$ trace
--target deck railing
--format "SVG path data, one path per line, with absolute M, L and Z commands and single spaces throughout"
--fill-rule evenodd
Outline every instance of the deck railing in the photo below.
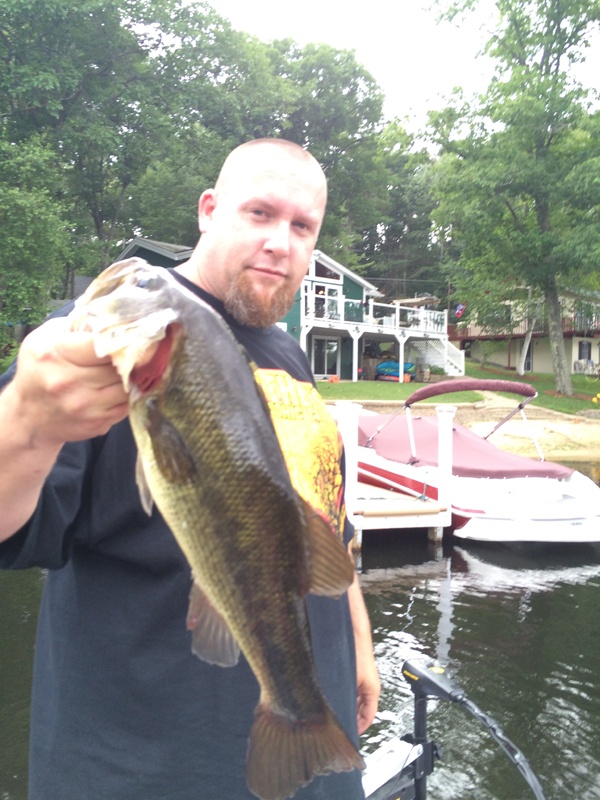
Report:
M 523 336 L 528 332 L 529 323 L 525 320 L 514 323 L 496 327 L 483 325 L 477 322 L 472 322 L 464 324 L 452 323 L 447 327 L 451 339 L 490 338 L 497 336 Z M 562 332 L 566 333 L 587 336 L 600 333 L 600 306 L 587 305 L 582 308 L 571 309 L 563 307 L 561 318 Z M 536 320 L 532 331 L 533 335 L 542 336 L 548 335 L 548 321 L 543 315 Z
M 375 302 L 372 299 L 366 302 L 347 298 L 343 296 L 324 296 L 308 292 L 305 294 L 304 316 L 307 321 L 330 320 L 336 322 L 368 327 L 381 327 L 386 332 L 399 329 L 416 333 L 445 333 L 447 326 L 447 312 Z

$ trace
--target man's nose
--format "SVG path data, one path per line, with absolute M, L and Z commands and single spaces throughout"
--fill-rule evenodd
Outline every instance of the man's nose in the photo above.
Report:
M 268 250 L 278 256 L 284 256 L 288 254 L 290 249 L 290 224 L 284 221 L 280 221 L 275 223 L 270 227 L 269 234 L 264 246 Z

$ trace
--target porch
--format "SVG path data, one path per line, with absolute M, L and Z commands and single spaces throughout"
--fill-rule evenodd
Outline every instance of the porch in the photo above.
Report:
M 449 375 L 464 375 L 464 354 L 447 340 L 447 311 L 438 311 L 427 308 L 380 302 L 372 297 L 364 300 L 349 298 L 337 291 L 328 293 L 326 287 L 315 287 L 308 282 L 304 286 L 300 312 L 300 344 L 308 356 L 317 378 L 343 377 L 352 381 L 374 377 L 369 371 L 368 351 L 378 347 L 382 354 L 377 360 L 392 358 L 398 362 L 398 380 L 403 381 L 405 363 L 410 363 L 439 368 Z

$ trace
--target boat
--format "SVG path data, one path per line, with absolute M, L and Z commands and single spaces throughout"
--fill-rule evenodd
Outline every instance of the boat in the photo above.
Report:
M 519 395 L 518 404 L 484 438 L 453 422 L 452 431 L 452 466 L 447 493 L 452 509 L 450 526 L 444 531 L 459 539 L 498 543 L 546 543 L 567 544 L 600 542 L 600 488 L 590 478 L 571 468 L 545 460 L 532 433 L 539 456 L 538 460 L 499 450 L 488 438 L 518 412 L 525 419 L 525 406 L 538 395 L 535 388 L 529 384 L 503 380 L 485 380 L 465 378 L 441 382 L 421 387 L 412 393 L 398 412 L 387 415 L 363 412 L 358 415 L 358 481 L 426 500 L 437 501 L 443 474 L 438 467 L 438 418 L 413 413 L 415 403 L 429 398 L 446 397 L 452 393 L 466 390 L 504 392 Z

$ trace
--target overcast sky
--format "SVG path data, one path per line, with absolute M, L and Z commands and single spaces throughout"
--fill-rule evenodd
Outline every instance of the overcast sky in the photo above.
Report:
M 458 23 L 436 23 L 435 11 L 428 10 L 428 0 L 366 0 L 342 3 L 334 0 L 303 0 L 294 4 L 285 3 L 280 0 L 208 0 L 218 13 L 230 20 L 234 28 L 247 32 L 264 41 L 290 37 L 302 45 L 311 42 L 322 42 L 339 49 L 355 50 L 357 61 L 368 70 L 383 90 L 386 100 L 384 111 L 388 119 L 395 117 L 412 119 L 415 124 L 407 126 L 412 129 L 425 123 L 427 110 L 444 107 L 443 96 L 448 96 L 456 86 L 462 87 L 467 95 L 485 91 L 493 72 L 491 63 L 485 56 L 478 56 L 489 37 L 488 32 L 495 22 L 495 0 L 481 0 L 479 10 Z M 595 51 L 595 63 L 588 64 L 588 86 L 595 84 L 597 88 L 600 71 L 600 46 Z

